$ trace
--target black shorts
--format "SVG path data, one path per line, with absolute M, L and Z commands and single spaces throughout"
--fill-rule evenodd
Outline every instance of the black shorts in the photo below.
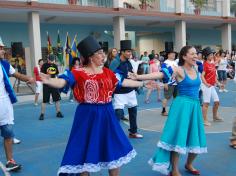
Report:
M 43 103 L 49 103 L 50 99 L 50 95 L 52 95 L 52 98 L 54 102 L 56 102 L 60 100 L 61 100 L 60 93 L 58 89 L 57 88 L 53 88 L 43 85 Z

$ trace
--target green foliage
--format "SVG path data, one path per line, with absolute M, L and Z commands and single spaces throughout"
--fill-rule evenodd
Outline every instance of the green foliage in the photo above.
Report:
M 194 4 L 196 8 L 201 8 L 207 3 L 206 0 L 194 0 Z
M 155 0 L 139 0 L 141 4 L 145 4 L 146 2 L 146 4 L 151 3 L 157 1 Z

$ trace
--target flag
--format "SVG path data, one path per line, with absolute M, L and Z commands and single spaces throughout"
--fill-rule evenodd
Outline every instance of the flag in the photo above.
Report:
M 71 52 L 72 58 L 78 57 L 77 48 L 76 49 L 77 43 L 77 39 L 76 41 L 77 35 L 75 35 L 71 48 Z
M 70 65 L 72 61 L 71 48 L 70 42 L 70 38 L 67 32 L 66 41 L 65 52 L 66 66 L 69 66 Z
M 47 43 L 48 55 L 51 54 L 53 54 L 53 51 L 51 43 L 50 37 L 47 31 Z
M 61 65 L 64 65 L 63 54 L 63 47 L 61 47 L 61 43 L 60 38 L 59 31 L 58 29 L 57 43 L 57 56 L 58 60 Z

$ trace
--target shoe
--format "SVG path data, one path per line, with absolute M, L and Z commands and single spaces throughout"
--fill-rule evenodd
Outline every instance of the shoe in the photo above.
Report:
M 13 138 L 13 144 L 20 144 L 21 142 L 19 139 L 15 138 Z
M 223 118 L 217 117 L 216 117 L 212 119 L 214 120 L 212 121 L 217 122 L 223 122 Z
M 143 135 L 136 133 L 129 133 L 129 138 L 143 138 Z
M 34 103 L 34 106 L 38 106 L 38 103 Z
M 204 121 L 204 125 L 207 126 L 211 126 L 211 123 L 207 121 Z
M 193 175 L 200 175 L 200 171 L 196 170 L 192 170 L 187 167 L 187 165 L 185 165 L 185 169 L 190 173 Z
M 129 119 L 125 117 L 124 117 L 120 119 L 124 121 L 129 121 Z
M 56 117 L 61 118 L 63 118 L 64 117 L 60 111 L 58 112 L 57 113 Z
M 53 102 L 51 101 L 48 103 L 51 105 L 53 105 Z
M 231 145 L 228 145 L 234 149 L 236 149 L 236 144 L 229 144 Z
M 219 88 L 219 92 L 221 93 L 225 90 L 220 89 Z
M 44 114 L 40 114 L 39 120 L 44 120 Z
M 223 91 L 227 93 L 229 91 L 227 89 L 223 89 Z
M 148 104 L 151 102 L 149 100 L 145 100 L 145 103 Z
M 162 112 L 161 115 L 164 116 L 168 116 L 168 113 L 166 112 Z
M 70 99 L 70 102 L 74 102 L 74 100 L 72 99 Z
M 6 170 L 9 171 L 17 171 L 21 169 L 21 165 L 16 163 L 12 158 L 11 160 L 9 160 L 6 164 Z

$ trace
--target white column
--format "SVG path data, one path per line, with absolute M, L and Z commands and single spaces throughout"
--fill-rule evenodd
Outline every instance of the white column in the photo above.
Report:
M 222 29 L 222 36 L 221 34 L 222 40 L 222 48 L 223 50 L 227 50 L 231 52 L 232 50 L 232 36 L 231 31 L 232 33 L 231 28 L 231 24 L 223 24 Z
M 175 24 L 175 49 L 178 53 L 180 51 L 182 47 L 186 45 L 186 22 L 184 21 L 176 21 Z
M 222 16 L 225 17 L 230 17 L 230 0 L 223 0 L 222 3 Z
M 116 16 L 118 17 L 114 17 L 113 19 L 113 23 L 114 39 L 114 47 L 118 49 L 120 49 L 120 40 L 125 40 L 125 21 L 124 17 Z
M 116 8 L 123 8 L 123 0 L 113 0 L 113 7 Z
M 40 25 L 40 17 L 38 12 L 29 12 L 28 15 L 28 19 L 29 37 L 30 54 L 31 62 L 32 60 L 31 65 L 33 66 L 37 65 L 38 61 L 38 60 L 42 58 L 41 45 Z
M 184 13 L 185 11 L 185 0 L 175 0 L 175 3 L 176 13 Z

